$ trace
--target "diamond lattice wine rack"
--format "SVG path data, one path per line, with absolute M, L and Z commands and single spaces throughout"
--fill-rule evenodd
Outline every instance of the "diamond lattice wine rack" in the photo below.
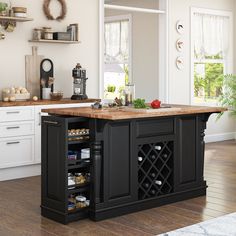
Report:
M 173 140 L 168 142 L 162 142 L 154 143 L 139 145 L 138 148 L 139 149 L 138 154 L 138 166 L 139 172 L 138 170 L 139 184 L 138 191 L 140 200 L 154 197 L 171 193 L 173 190 Z

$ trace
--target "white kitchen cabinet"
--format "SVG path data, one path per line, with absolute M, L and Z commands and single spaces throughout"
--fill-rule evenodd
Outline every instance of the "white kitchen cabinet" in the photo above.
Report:
M 15 106 L 17 107 L 5 107 L 0 109 L 0 122 L 6 122 L 19 121 L 34 120 L 34 107 L 30 106 L 20 107 Z
M 4 168 L 15 167 L 19 166 L 32 164 L 34 161 L 34 136 L 21 136 L 23 137 L 18 137 L 4 138 L 0 139 L 0 150 L 1 154 L 0 163 L 1 161 L 0 169 Z
M 16 122 L 4 122 L 0 123 L 0 138 L 12 137 L 17 136 L 34 135 L 34 126 L 35 122 L 33 121 L 25 121 L 19 122 L 20 121 Z
M 40 174 L 41 152 L 41 116 L 49 114 L 43 113 L 40 110 L 50 108 L 59 108 L 82 107 L 89 106 L 93 103 L 74 103 L 72 104 L 61 104 L 47 105 L 25 106 L 4 107 L 0 107 L 0 181 L 5 180 L 18 178 L 27 177 Z

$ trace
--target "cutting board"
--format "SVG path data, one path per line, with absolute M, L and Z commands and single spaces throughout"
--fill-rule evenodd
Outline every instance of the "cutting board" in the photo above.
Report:
M 31 96 L 40 96 L 40 64 L 44 57 L 42 55 L 38 55 L 38 48 L 35 46 L 33 46 L 32 49 L 32 55 L 26 55 L 25 58 L 25 69 L 26 83 L 26 87 L 29 92 L 30 92 Z
M 178 107 L 163 107 L 156 109 L 148 108 L 150 109 L 143 108 L 145 109 L 137 109 L 129 107 L 125 107 L 124 110 L 134 112 L 140 112 L 153 113 L 166 112 L 179 111 L 182 109 Z

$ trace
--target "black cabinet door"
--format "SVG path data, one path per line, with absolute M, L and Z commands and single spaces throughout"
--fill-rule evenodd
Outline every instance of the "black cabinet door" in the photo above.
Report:
M 176 120 L 177 133 L 177 137 L 176 141 L 177 143 L 176 147 L 175 170 L 175 191 L 180 191 L 188 189 L 205 185 L 205 183 L 203 180 L 203 173 L 204 151 L 204 143 L 203 139 L 204 135 L 205 123 L 200 116 L 188 116 L 184 117 L 181 117 Z
M 62 118 L 56 117 L 51 117 L 42 117 L 42 207 L 44 207 L 56 210 L 59 212 L 66 212 L 66 206 L 65 191 L 67 184 L 67 176 L 65 164 L 66 142 L 65 135 L 65 123 Z
M 104 130 L 104 138 L 103 161 L 104 172 L 103 179 L 103 200 L 106 205 L 110 206 L 119 205 L 123 203 L 131 202 L 137 199 L 137 161 L 135 157 L 136 147 L 135 143 L 133 123 L 129 121 L 122 121 L 118 122 L 108 122 Z

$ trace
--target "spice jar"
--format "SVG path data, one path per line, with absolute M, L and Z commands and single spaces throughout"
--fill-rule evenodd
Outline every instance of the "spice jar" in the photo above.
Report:
M 134 98 L 135 100 L 135 86 L 136 85 L 132 84 L 129 83 L 125 85 L 125 106 L 131 106 L 133 103 Z
M 78 184 L 82 184 L 86 183 L 86 179 L 84 175 L 81 173 L 76 173 L 75 176 L 75 182 L 78 186 Z
M 35 28 L 33 34 L 33 40 L 41 40 L 42 38 L 42 29 L 38 28 Z
M 76 196 L 76 208 L 83 208 L 87 207 L 86 199 L 87 201 L 86 197 L 79 195 L 80 196 Z
M 53 32 L 51 28 L 52 27 L 43 27 L 43 36 L 45 40 L 53 40 Z

